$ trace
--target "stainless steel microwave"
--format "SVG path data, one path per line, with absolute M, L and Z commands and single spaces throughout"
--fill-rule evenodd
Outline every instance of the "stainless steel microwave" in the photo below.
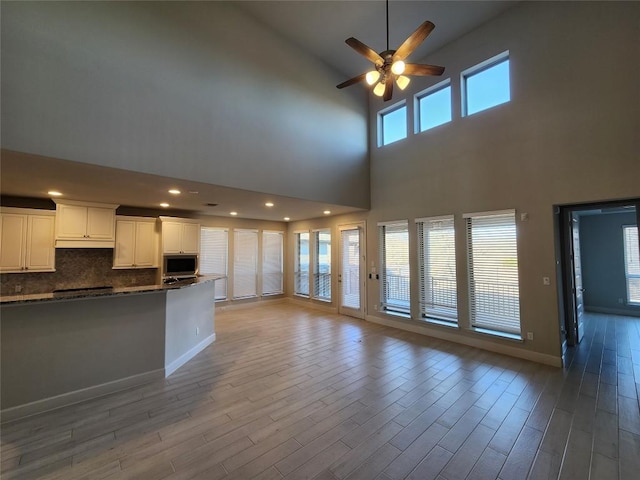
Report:
M 195 254 L 188 254 L 184 255 L 165 255 L 163 263 L 163 275 L 166 277 L 182 278 L 196 276 L 198 269 L 198 256 Z

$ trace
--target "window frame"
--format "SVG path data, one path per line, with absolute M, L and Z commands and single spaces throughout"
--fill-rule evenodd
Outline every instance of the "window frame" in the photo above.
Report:
M 461 113 L 462 117 L 472 116 L 476 114 L 511 102 L 512 98 L 511 93 L 511 74 L 510 51 L 507 50 L 492 57 L 461 72 L 460 76 L 461 98 Z M 489 107 L 469 113 L 468 112 L 468 94 L 467 83 L 468 79 L 476 75 L 484 72 L 506 61 L 509 61 L 509 99 L 504 102 L 492 105 Z
M 451 83 L 451 79 L 448 78 L 414 95 L 414 134 L 418 135 L 419 134 L 452 122 L 453 120 L 453 89 Z M 446 121 L 428 128 L 422 129 L 421 120 L 421 111 L 422 113 L 421 101 L 430 96 L 440 92 L 448 87 L 450 91 L 449 104 L 450 119 Z
M 381 222 L 378 223 L 379 236 L 380 292 L 380 311 L 387 314 L 411 318 L 411 266 L 410 251 L 409 224 L 409 220 L 395 220 L 397 221 Z M 387 263 L 387 245 L 386 235 L 388 227 L 404 227 L 406 230 L 406 250 L 407 260 L 406 267 L 408 271 L 408 275 L 406 278 L 407 284 L 406 288 L 408 295 L 407 304 L 406 306 L 395 303 L 389 302 L 386 294 L 388 282 Z M 398 278 L 402 279 L 406 277 L 401 275 L 397 275 Z M 399 285 L 398 290 L 403 290 Z
M 233 292 L 232 299 L 236 300 L 239 299 L 258 298 L 259 294 L 258 286 L 259 244 L 259 230 L 255 229 L 242 229 L 234 228 L 234 238 L 233 249 L 234 253 L 233 272 Z M 249 262 L 243 261 L 247 256 L 240 256 L 239 247 L 240 242 L 238 236 L 242 234 L 248 234 L 251 233 L 253 245 L 252 244 L 253 250 L 251 253 L 253 257 L 253 292 L 245 295 L 238 295 L 239 286 L 239 277 L 240 277 L 238 269 L 244 265 L 246 266 L 250 266 Z M 242 263 L 238 260 L 242 258 Z
M 455 219 L 454 215 L 443 215 L 445 216 L 425 217 L 415 219 L 416 227 L 417 249 L 418 253 L 417 258 L 419 274 L 418 276 L 419 288 L 419 310 L 420 320 L 458 328 L 458 321 L 459 317 L 457 297 L 458 293 L 457 268 L 457 261 L 455 244 L 456 242 L 456 237 Z M 433 292 L 433 289 L 428 289 L 426 283 L 428 275 L 428 266 L 425 260 L 430 249 L 426 238 L 426 234 L 430 225 L 443 222 L 452 229 L 452 243 L 446 245 L 447 249 L 447 256 L 451 254 L 453 258 L 446 258 L 447 262 L 453 261 L 453 271 L 454 305 L 440 305 L 440 312 L 434 302 L 427 302 L 427 291 Z M 443 262 L 437 261 L 438 265 Z M 428 305 L 434 305 L 429 308 Z M 427 311 L 433 308 L 431 312 Z
M 635 229 L 636 240 L 639 244 L 639 245 L 635 245 L 636 249 L 640 248 L 640 231 L 637 225 L 623 225 L 623 249 L 624 261 L 625 279 L 627 298 L 627 305 L 634 306 L 640 306 L 640 297 L 637 301 L 633 301 L 631 297 L 631 284 L 630 279 L 637 279 L 640 283 L 640 272 L 636 274 L 634 273 L 629 273 L 629 269 L 631 262 L 627 256 L 630 249 L 634 247 L 634 245 L 627 245 L 628 241 L 626 231 Z
M 260 274 L 262 279 L 261 292 L 261 296 L 271 296 L 284 294 L 284 231 L 268 230 L 263 230 L 262 233 L 262 257 L 261 255 L 262 266 Z M 266 246 L 267 239 L 271 236 L 276 236 L 280 239 L 279 249 L 280 247 L 279 256 L 279 272 L 267 272 L 265 266 L 271 264 L 267 258 L 268 250 Z M 279 288 L 271 291 L 265 291 L 265 287 L 269 282 L 264 281 L 267 274 L 279 274 Z
M 310 289 L 312 299 L 327 302 L 332 302 L 332 264 L 331 260 L 333 239 L 331 229 L 329 228 L 325 228 L 323 229 L 315 229 L 312 231 L 313 245 L 312 265 L 313 275 L 313 288 Z M 319 272 L 319 247 L 320 243 L 319 238 L 320 234 L 329 234 L 329 259 L 328 286 L 329 292 L 328 296 L 319 294 L 319 276 L 322 272 Z M 326 275 L 326 271 L 322 273 Z
M 310 276 L 311 260 L 310 256 L 311 252 L 311 236 L 308 230 L 294 231 L 294 257 L 293 268 L 294 266 L 293 279 L 294 284 L 293 289 L 294 295 L 306 298 L 310 298 L 311 290 Z M 299 266 L 300 268 L 300 236 L 305 234 L 308 236 L 307 241 L 308 246 L 307 261 L 307 279 L 306 283 L 307 289 L 306 293 L 298 291 L 298 276 L 300 273 Z
M 494 335 L 515 340 L 522 341 L 521 306 L 519 297 L 520 289 L 519 257 L 516 209 L 462 214 L 465 221 L 466 244 L 469 309 L 470 328 L 477 332 Z M 476 287 L 479 282 L 474 275 L 474 271 L 478 269 L 474 263 L 473 219 L 484 220 L 507 216 L 512 217 L 515 234 L 512 246 L 515 250 L 516 261 L 515 270 L 516 276 L 515 297 L 515 303 L 518 317 L 510 322 L 513 326 L 517 321 L 517 328 L 500 328 L 500 323 L 505 324 L 505 320 L 492 322 L 485 319 L 480 320 L 477 309 L 478 297 Z M 509 285 L 513 291 L 513 285 L 499 283 L 498 286 Z M 504 313 L 500 313 L 500 318 L 505 317 Z M 496 295 L 490 291 L 488 295 Z
M 378 144 L 379 148 L 393 144 L 408 138 L 409 133 L 407 100 L 402 100 L 382 110 L 377 113 L 377 122 Z M 384 117 L 403 108 L 405 109 L 405 136 L 403 137 L 388 143 L 384 143 Z
M 201 226 L 200 239 L 200 254 L 199 271 L 203 274 L 219 274 L 224 275 L 224 277 L 215 281 L 215 292 L 214 296 L 215 302 L 228 301 L 228 283 L 229 261 L 229 229 L 225 227 L 215 227 Z M 210 231 L 224 233 L 224 245 L 223 249 L 224 257 L 224 272 L 210 272 L 202 270 L 203 258 L 205 255 L 203 242 L 206 237 L 205 231 Z M 208 254 L 214 254 L 212 252 Z

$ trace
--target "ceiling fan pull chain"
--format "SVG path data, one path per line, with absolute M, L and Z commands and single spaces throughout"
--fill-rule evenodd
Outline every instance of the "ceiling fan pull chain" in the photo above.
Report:
M 389 0 L 386 0 L 386 49 L 388 52 L 389 48 Z

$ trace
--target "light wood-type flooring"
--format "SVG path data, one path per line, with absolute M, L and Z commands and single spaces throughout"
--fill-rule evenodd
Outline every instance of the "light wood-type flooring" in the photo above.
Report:
M 295 479 L 348 480 L 435 479 L 640 479 L 640 417 L 638 399 L 640 387 L 640 319 L 590 314 L 585 337 L 566 369 L 553 368 L 287 303 L 217 311 L 217 341 L 170 377 L 157 382 L 2 426 L 2 480 L 40 478 L 66 480 L 83 479 Z

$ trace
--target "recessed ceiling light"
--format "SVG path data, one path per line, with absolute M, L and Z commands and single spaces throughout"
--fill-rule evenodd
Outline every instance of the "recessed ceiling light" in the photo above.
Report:
M 274 203 L 270 202 L 266 202 L 265 205 L 267 207 L 273 207 L 274 205 Z
M 330 210 L 326 210 L 323 212 L 326 216 L 327 215 L 331 214 L 331 211 Z
M 181 194 L 181 191 L 177 189 L 172 189 L 168 190 L 168 193 L 175 195 L 177 195 Z
M 290 219 L 290 217 L 284 217 L 285 222 L 286 221 L 289 221 Z
M 170 206 L 170 204 L 165 202 L 161 203 L 160 202 L 160 206 L 164 208 L 166 208 Z
M 48 191 L 47 193 L 52 196 L 62 196 L 62 193 L 58 191 L 55 191 L 51 190 L 53 191 Z
M 229 213 L 231 214 L 229 215 L 236 216 L 239 214 L 237 212 L 233 211 Z
M 193 190 L 195 191 L 188 191 L 189 194 L 197 194 L 200 192 Z

